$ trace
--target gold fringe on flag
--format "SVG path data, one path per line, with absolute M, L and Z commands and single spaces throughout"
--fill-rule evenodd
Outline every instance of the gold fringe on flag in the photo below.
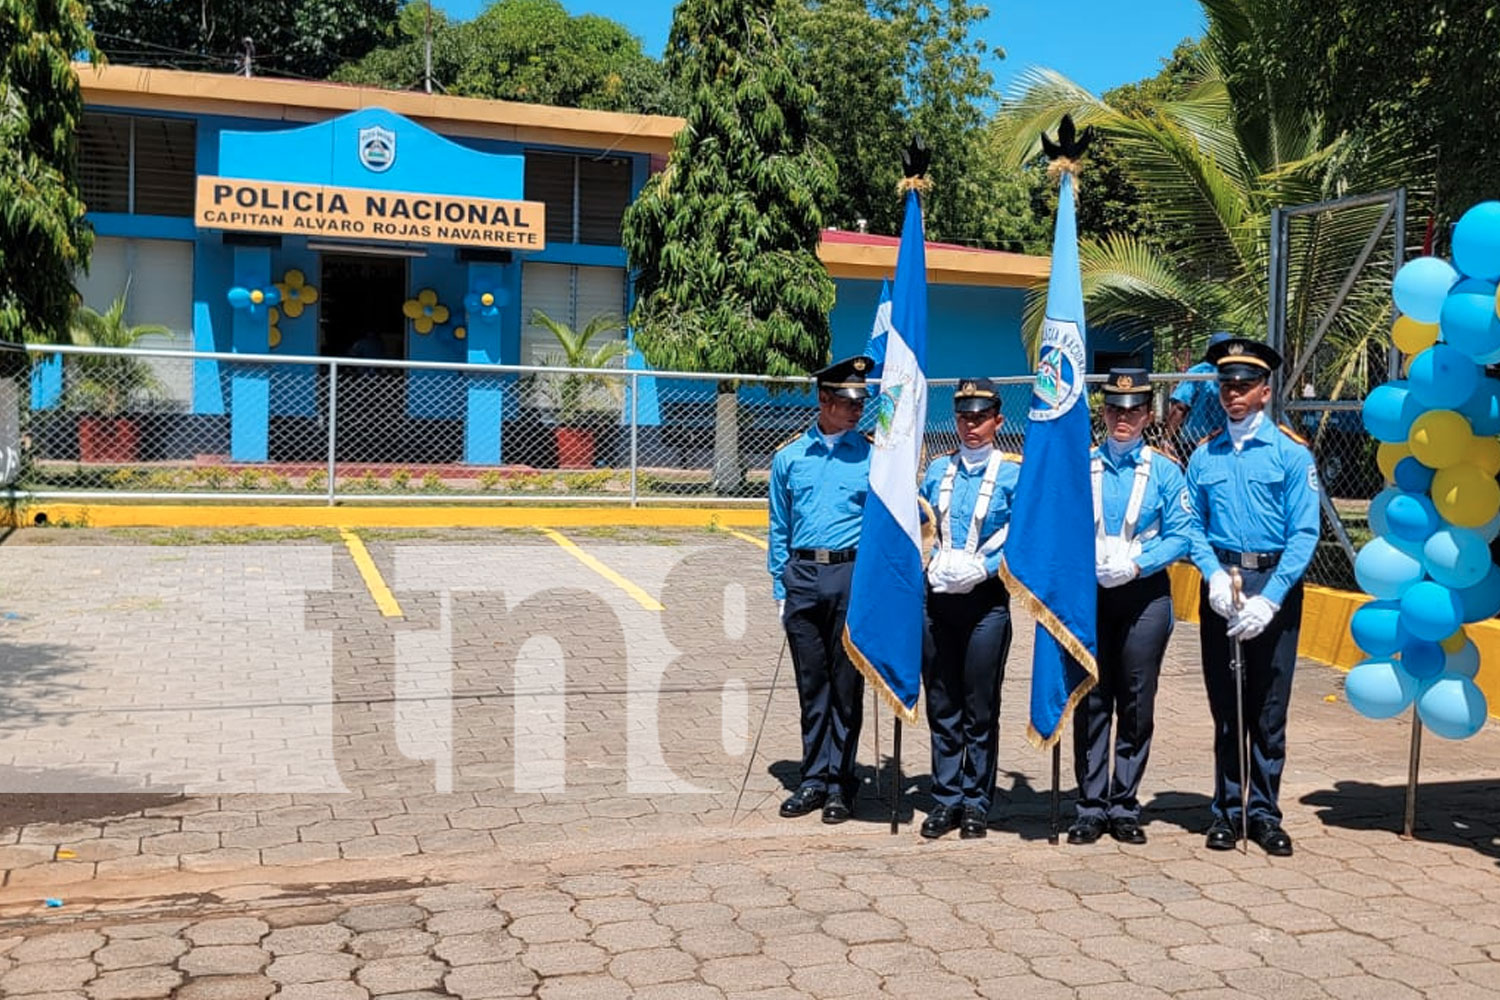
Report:
M 1067 157 L 1059 157 L 1048 162 L 1047 175 L 1050 181 L 1058 182 L 1062 174 L 1066 172 L 1074 178 L 1076 184 L 1081 168 L 1081 163 L 1077 160 Z
M 916 708 L 908 709 L 891 690 L 878 670 L 870 663 L 853 642 L 846 623 L 842 637 L 842 644 L 854 665 L 867 680 L 880 697 L 897 717 L 910 724 L 915 724 L 918 718 Z
M 1000 573 L 1012 595 L 1019 597 L 1022 604 L 1086 672 L 1086 678 L 1069 696 L 1056 731 L 1050 734 L 1040 733 L 1028 720 L 1027 737 L 1029 742 L 1038 749 L 1049 749 L 1059 741 L 1077 705 L 1098 683 L 1098 667 L 1095 657 L 1068 630 L 1052 611 L 1010 572 L 1006 560 L 1001 560 Z
M 897 192 L 902 195 L 914 190 L 920 195 L 926 196 L 932 188 L 932 181 L 924 176 L 905 177 L 897 184 Z

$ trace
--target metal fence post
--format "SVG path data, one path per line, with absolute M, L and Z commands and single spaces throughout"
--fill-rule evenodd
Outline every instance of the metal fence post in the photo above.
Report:
M 327 453 L 328 474 L 327 495 L 327 506 L 333 506 L 336 502 L 336 469 L 338 365 L 336 361 L 329 361 L 329 385 L 327 414 L 328 418 Z
M 639 468 L 638 441 L 639 377 L 638 373 L 632 373 L 630 393 L 631 402 L 630 425 L 630 495 L 632 508 L 638 505 L 638 472 Z

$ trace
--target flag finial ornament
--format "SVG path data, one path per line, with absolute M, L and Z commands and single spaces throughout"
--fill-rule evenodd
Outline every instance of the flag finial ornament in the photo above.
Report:
M 898 184 L 898 192 L 904 195 L 908 191 L 914 190 L 921 194 L 931 189 L 931 181 L 925 176 L 930 166 L 932 153 L 920 134 L 915 134 L 909 144 L 901 153 L 904 179 Z
M 1077 176 L 1080 161 L 1095 136 L 1093 126 L 1085 127 L 1081 133 L 1077 131 L 1071 115 L 1064 115 L 1059 123 L 1055 142 L 1044 131 L 1041 135 L 1042 148 L 1049 161 L 1049 177 L 1055 178 L 1057 174 L 1064 171 Z

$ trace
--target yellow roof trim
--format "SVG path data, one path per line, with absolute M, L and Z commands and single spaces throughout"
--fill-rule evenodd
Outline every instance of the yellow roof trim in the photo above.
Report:
M 1028 288 L 1049 276 L 1050 257 L 1001 252 L 928 247 L 926 252 L 927 274 L 929 283 L 991 287 Z M 876 280 L 888 279 L 894 275 L 898 246 L 823 242 L 817 254 L 833 278 Z
M 194 112 L 310 123 L 368 107 L 382 107 L 412 119 L 442 134 L 634 153 L 666 155 L 685 120 L 676 117 L 598 111 L 274 78 L 253 78 L 124 65 L 98 66 L 74 63 L 86 104 L 164 111 Z

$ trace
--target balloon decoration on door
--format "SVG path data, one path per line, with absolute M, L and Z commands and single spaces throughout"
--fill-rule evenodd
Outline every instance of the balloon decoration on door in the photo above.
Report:
M 275 285 L 282 298 L 282 311 L 286 317 L 294 319 L 299 317 L 306 306 L 312 305 L 318 301 L 318 292 L 316 288 L 306 283 L 305 274 L 299 269 L 293 268 L 286 271 L 281 281 Z
M 1359 551 L 1354 570 L 1360 587 L 1376 599 L 1357 610 L 1351 621 L 1351 637 L 1369 658 L 1353 668 L 1346 679 L 1346 696 L 1354 709 L 1371 718 L 1391 718 L 1412 705 L 1424 726 L 1445 739 L 1467 739 L 1482 727 L 1489 708 L 1475 680 L 1481 657 L 1464 627 L 1500 613 L 1500 570 L 1491 561 L 1488 545 L 1500 530 L 1500 380 L 1485 375 L 1484 365 L 1500 362 L 1500 307 L 1496 295 L 1500 272 L 1500 202 L 1485 202 L 1467 211 L 1453 230 L 1453 263 L 1434 257 L 1420 257 L 1403 265 L 1393 281 L 1393 296 L 1400 315 L 1392 329 L 1393 342 L 1405 353 L 1405 375 L 1371 390 L 1363 405 L 1364 426 L 1380 443 L 1376 459 L 1388 485 L 1369 505 L 1369 522 L 1376 537 Z
M 413 329 L 419 334 L 425 335 L 430 333 L 435 325 L 441 325 L 448 321 L 450 313 L 449 309 L 439 302 L 437 292 L 429 288 L 420 291 L 415 298 L 406 300 L 403 305 L 403 314 L 412 321 Z
M 280 303 L 281 294 L 275 285 L 265 288 L 249 288 L 242 286 L 231 287 L 226 295 L 232 308 L 248 311 L 253 315 Z
M 279 346 L 282 340 L 282 335 L 279 326 L 281 314 L 276 307 L 269 310 L 269 320 L 268 343 L 269 348 L 274 350 Z

